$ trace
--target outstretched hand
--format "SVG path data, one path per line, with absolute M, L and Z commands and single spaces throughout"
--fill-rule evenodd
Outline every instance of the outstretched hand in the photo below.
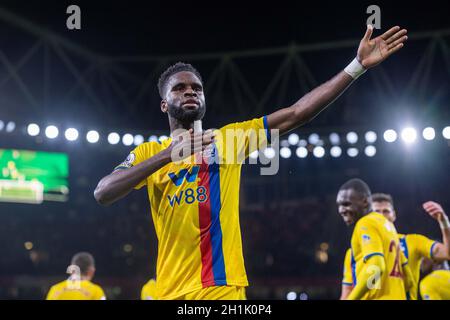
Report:
M 383 34 L 373 39 L 370 39 L 373 32 L 373 25 L 368 25 L 364 36 L 359 45 L 357 56 L 358 61 L 367 69 L 375 66 L 403 47 L 404 43 L 407 39 L 407 30 L 396 26 L 390 29 Z
M 432 217 L 438 221 L 442 219 L 445 214 L 445 213 L 441 205 L 438 203 L 431 201 L 427 201 L 429 202 L 425 202 L 423 205 L 424 210 Z

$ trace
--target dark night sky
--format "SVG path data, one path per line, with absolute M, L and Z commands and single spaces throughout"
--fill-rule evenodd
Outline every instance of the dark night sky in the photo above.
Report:
M 383 29 L 400 23 L 411 32 L 444 28 L 449 26 L 448 16 L 449 8 L 448 1 L 429 1 L 425 2 L 399 1 L 354 1 L 279 1 L 273 2 L 251 1 L 212 1 L 206 2 L 193 1 L 73 1 L 2 1 L 1 6 L 55 32 L 96 51 L 113 55 L 160 54 L 209 52 L 283 46 L 292 41 L 307 43 L 353 38 L 359 38 L 364 31 L 364 24 L 368 16 L 365 11 L 369 4 L 378 4 L 381 8 Z M 66 14 L 65 10 L 69 4 L 78 4 L 82 11 L 82 31 L 67 31 L 65 25 Z

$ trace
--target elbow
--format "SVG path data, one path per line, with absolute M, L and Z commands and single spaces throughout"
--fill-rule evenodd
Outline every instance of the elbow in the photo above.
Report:
M 94 192 L 94 197 L 98 204 L 102 205 L 103 206 L 108 206 L 112 203 L 109 201 L 108 201 L 105 195 L 105 193 L 98 185 Z

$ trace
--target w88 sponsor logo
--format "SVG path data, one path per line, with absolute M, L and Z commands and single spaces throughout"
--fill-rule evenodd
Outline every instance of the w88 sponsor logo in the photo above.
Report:
M 174 205 L 180 205 L 184 203 L 191 204 L 195 202 L 196 201 L 202 203 L 208 200 L 207 192 L 206 188 L 204 186 L 200 186 L 195 189 L 191 188 L 188 188 L 172 195 L 173 196 L 169 195 L 167 197 L 169 201 L 170 206 L 174 208 Z

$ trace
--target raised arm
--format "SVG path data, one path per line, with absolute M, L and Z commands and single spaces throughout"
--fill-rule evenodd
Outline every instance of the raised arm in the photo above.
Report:
M 359 45 L 356 58 L 352 63 L 330 80 L 324 83 L 305 95 L 292 106 L 279 110 L 267 116 L 268 125 L 270 129 L 279 129 L 281 134 L 285 133 L 310 121 L 342 94 L 356 78 L 368 69 L 375 66 L 403 47 L 404 43 L 407 39 L 406 35 L 407 31 L 397 26 L 392 28 L 379 37 L 370 40 L 374 28 L 369 24 L 367 30 Z
M 442 236 L 442 243 L 438 242 L 433 246 L 432 253 L 432 258 L 436 261 L 440 262 L 446 260 L 450 260 L 450 226 L 449 219 L 445 213 L 441 205 L 433 201 L 429 201 L 425 203 L 424 202 L 423 207 L 428 213 L 431 217 L 438 221 L 441 228 Z

